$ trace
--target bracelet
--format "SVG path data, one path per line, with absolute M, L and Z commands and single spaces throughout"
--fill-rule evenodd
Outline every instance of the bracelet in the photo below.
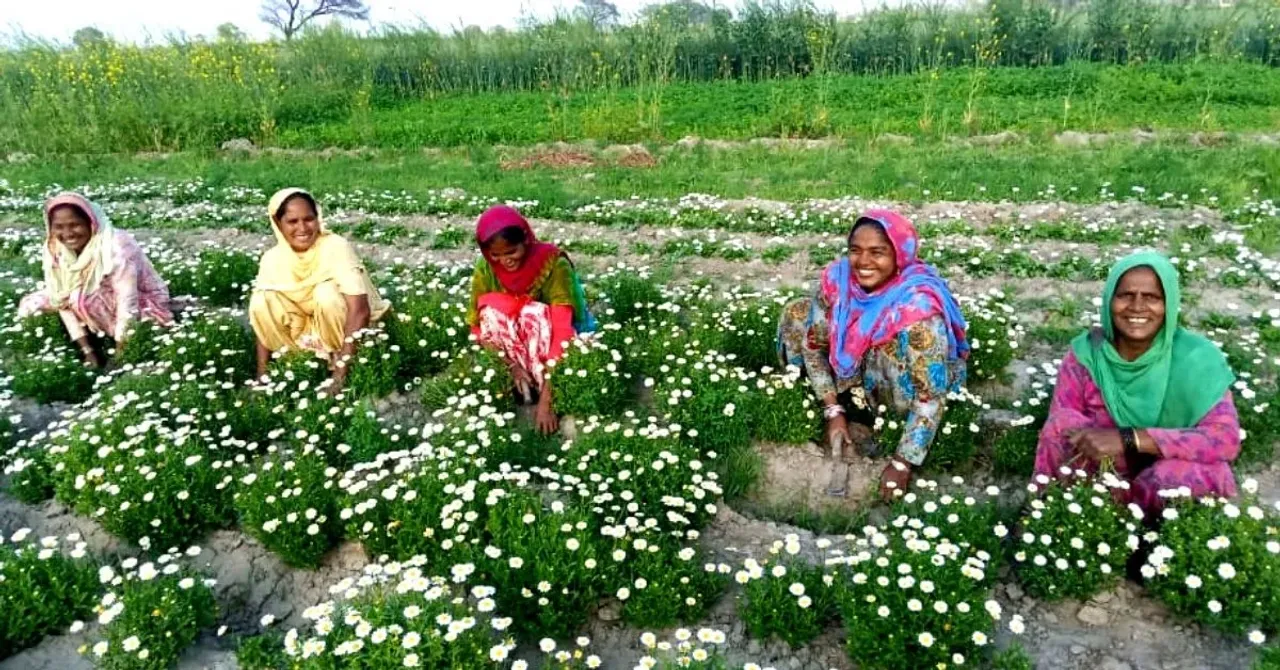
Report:
M 830 420 L 834 418 L 845 414 L 845 410 L 842 405 L 838 404 L 827 405 L 824 409 L 823 415 L 825 420 Z
M 1132 463 L 1136 458 L 1138 454 L 1138 444 L 1135 431 L 1131 428 L 1120 428 L 1119 433 L 1123 443 L 1125 457 L 1127 462 Z

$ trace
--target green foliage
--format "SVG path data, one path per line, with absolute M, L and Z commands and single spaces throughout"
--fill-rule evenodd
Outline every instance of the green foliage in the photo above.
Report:
M 1084 480 L 1072 483 L 1052 482 L 1044 485 L 1041 494 L 1028 503 L 1029 508 L 1022 518 L 1013 555 L 1019 578 L 1033 596 L 1047 600 L 1070 598 L 1085 600 L 1123 579 L 1127 558 L 1138 548 L 1140 528 L 1112 499 L 1113 489 L 1121 484 L 1112 474 L 1095 481 Z
M 649 313 L 665 301 L 661 288 L 653 279 L 642 273 L 620 271 L 607 276 L 598 278 L 593 282 L 593 288 L 603 294 L 608 306 L 602 316 L 612 323 L 625 323 Z
M 111 587 L 98 604 L 102 611 L 98 621 L 104 624 L 97 632 L 101 640 L 91 647 L 95 663 L 106 670 L 154 670 L 173 666 L 187 647 L 194 642 L 202 630 L 212 626 L 217 619 L 217 606 L 211 589 L 194 573 L 178 566 L 176 554 L 166 554 L 155 562 L 127 562 L 121 565 L 134 565 L 110 581 Z
M 354 335 L 356 349 L 353 360 L 339 362 L 349 366 L 347 383 L 350 393 L 356 397 L 381 397 L 397 389 L 402 365 L 401 347 L 394 343 L 384 329 L 367 329 Z
M 259 262 L 258 254 L 235 250 L 205 249 L 194 259 L 159 268 L 173 296 L 194 296 L 200 298 L 213 307 L 232 307 L 246 304 L 252 283 L 257 275 Z
M 283 636 L 278 634 L 265 634 L 241 638 L 236 649 L 236 660 L 239 667 L 248 670 L 283 670 L 288 667 L 289 659 L 284 649 L 283 642 Z
M 200 370 L 208 368 L 231 371 L 234 378 L 246 379 L 253 375 L 254 369 L 253 353 L 254 349 L 253 337 L 244 323 L 231 311 L 192 312 L 186 320 L 156 338 L 160 344 L 156 359 L 170 363 L 176 371 Z
M 991 291 L 962 302 L 969 328 L 967 332 L 971 348 L 968 364 L 968 375 L 971 383 L 1005 380 L 1008 366 L 1015 356 L 1021 335 L 1021 327 L 1013 317 L 1014 310 L 1007 302 L 1003 293 Z
M 338 535 L 338 522 L 335 508 L 337 493 L 334 479 L 337 473 L 322 456 L 314 452 L 304 451 L 300 453 L 283 452 L 262 460 L 240 479 L 240 485 L 234 497 L 235 508 L 243 528 L 288 564 L 297 567 L 314 567 L 334 544 Z
M 36 644 L 45 636 L 64 632 L 73 621 L 87 617 L 97 600 L 98 584 L 96 569 L 83 560 L 70 558 L 61 554 L 57 538 L 49 538 L 39 543 L 23 541 L 29 530 L 15 532 L 9 543 L 0 547 L 0 658 L 5 658 Z M 74 550 L 75 555 L 84 556 L 84 543 L 79 543 Z
M 991 663 L 993 670 L 1034 670 L 1034 663 L 1020 644 L 1015 644 L 995 654 L 992 659 Z
M 1280 604 L 1280 540 L 1276 535 L 1277 519 L 1274 511 L 1265 510 L 1248 492 L 1240 502 L 1203 502 L 1177 501 L 1166 511 L 1159 542 L 1153 549 L 1143 570 L 1148 588 L 1174 611 L 1209 626 L 1237 636 L 1259 629 L 1271 637 L 1280 632 L 1274 613 Z M 1245 491 L 1256 490 L 1256 481 L 1244 482 Z
M 9 361 L 5 369 L 11 377 L 11 388 L 16 395 L 28 398 L 40 404 L 57 403 L 79 403 L 85 400 L 92 394 L 98 375 L 79 360 L 68 349 Z
M 549 373 L 553 405 L 557 414 L 578 417 L 619 415 L 629 398 L 632 377 L 622 355 L 597 338 L 579 337 L 566 344 L 563 356 L 551 366 Z
M 425 382 L 422 388 L 422 402 L 429 408 L 443 408 L 461 394 L 483 392 L 493 399 L 502 401 L 504 405 L 512 405 L 513 381 L 509 369 L 499 353 L 473 346 L 459 353 L 443 372 Z
M 440 372 L 465 340 L 468 329 L 464 319 L 465 301 L 436 289 L 434 280 L 424 287 L 410 286 L 391 296 L 394 301 L 394 308 L 385 318 L 382 324 L 394 344 L 400 347 L 401 366 L 400 378 L 409 381 Z
M 800 648 L 818 636 L 837 615 L 836 602 L 830 584 L 832 578 L 818 569 L 799 562 L 780 561 L 772 567 L 749 559 L 735 576 L 739 583 L 745 583 L 739 606 L 739 614 L 753 638 L 765 639 L 775 635 L 794 649 Z

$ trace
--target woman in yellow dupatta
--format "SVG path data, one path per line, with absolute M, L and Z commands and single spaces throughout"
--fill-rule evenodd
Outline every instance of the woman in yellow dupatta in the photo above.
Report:
M 249 308 L 250 321 L 257 340 L 257 373 L 264 376 L 271 353 L 287 349 L 310 350 L 329 360 L 335 392 L 344 386 L 347 372 L 345 363 L 354 352 L 353 334 L 380 320 L 390 305 L 382 299 L 350 243 L 340 236 L 325 230 L 318 205 L 312 195 L 302 189 L 290 188 L 277 192 L 270 200 L 268 211 L 277 244 L 263 254 Z

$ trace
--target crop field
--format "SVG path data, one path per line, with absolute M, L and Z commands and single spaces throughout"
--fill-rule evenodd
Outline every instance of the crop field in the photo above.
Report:
M 3 337 L 5 490 L 0 499 L 1 667 L 484 668 L 952 668 L 1272 668 L 1280 596 L 1280 472 L 1273 461 L 1280 436 L 1280 264 L 1269 248 L 1280 214 L 1270 200 L 1245 198 L 1223 206 L 1215 193 L 1097 187 L 1075 197 L 1030 184 L 1019 199 L 871 201 L 853 197 L 785 202 L 700 195 L 603 199 L 572 205 L 509 199 L 537 215 L 535 229 L 573 254 L 604 327 L 597 337 L 575 344 L 553 371 L 558 412 L 571 418 L 555 438 L 538 436 L 510 396 L 501 362 L 468 342 L 463 317 L 472 260 L 471 221 L 495 199 L 456 188 L 411 192 L 338 188 L 316 191 L 331 228 L 352 238 L 395 310 L 379 329 L 365 333 L 347 391 L 334 399 L 316 394 L 324 373 L 313 359 L 279 358 L 266 382 L 252 382 L 252 341 L 244 312 L 259 253 L 270 243 L 263 188 L 157 178 L 80 185 L 138 238 L 184 308 L 176 329 L 142 331 L 105 374 L 81 369 L 54 316 L 9 324 Z M 1236 468 L 1247 494 L 1231 504 L 1173 503 L 1157 532 L 1109 501 L 1110 480 L 1081 481 L 1029 504 L 1026 497 L 1036 437 L 1068 338 L 1097 319 L 1095 300 L 1112 260 L 1146 245 L 1168 251 L 1183 271 L 1186 322 L 1221 343 L 1240 379 L 1234 392 L 1245 437 Z M 910 495 L 889 507 L 871 502 L 875 463 L 858 462 L 849 500 L 824 500 L 825 463 L 814 445 L 821 417 L 796 371 L 778 368 L 774 338 L 779 308 L 838 253 L 855 214 L 880 203 L 899 207 L 918 223 L 926 257 L 947 277 L 966 311 L 975 347 L 968 390 L 951 399 L 939 439 Z M 0 280 L 6 313 L 39 278 L 40 205 L 54 184 L 6 180 L 0 188 Z M 1143 536 L 1155 546 L 1145 586 L 1124 581 L 1125 561 Z M 893 442 L 897 423 L 888 415 L 876 421 L 877 439 Z

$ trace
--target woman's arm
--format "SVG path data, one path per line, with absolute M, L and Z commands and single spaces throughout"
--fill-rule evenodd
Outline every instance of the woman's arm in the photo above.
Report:
M 809 381 L 814 392 L 822 401 L 826 407 L 837 403 L 837 387 L 829 359 L 830 351 L 829 324 L 827 316 L 828 307 L 820 289 L 815 288 L 804 326 L 805 331 L 802 338 L 801 354 Z
M 1143 451 L 1155 454 L 1162 458 L 1191 461 L 1204 464 L 1230 462 L 1238 456 L 1240 449 L 1240 432 L 1238 416 L 1231 391 L 1227 390 L 1223 397 L 1201 420 L 1196 427 L 1184 429 L 1162 429 L 1152 428 L 1137 433 Z
M 356 344 L 354 334 L 368 327 L 370 322 L 371 310 L 368 294 L 352 295 L 343 294 L 346 304 L 346 319 L 344 325 L 344 344 L 337 357 L 337 362 L 332 378 L 339 389 L 343 387 L 349 368 L 349 363 L 354 357 L 356 350 Z
M 119 265 L 112 274 L 111 279 L 113 288 L 115 292 L 115 322 L 113 326 L 113 335 L 118 349 L 123 347 L 130 334 L 132 324 L 137 319 L 140 312 L 137 276 L 137 266 L 129 261 Z

